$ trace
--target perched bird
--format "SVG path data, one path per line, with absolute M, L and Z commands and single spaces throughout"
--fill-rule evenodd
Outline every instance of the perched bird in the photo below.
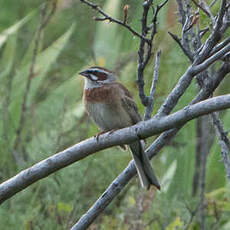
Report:
M 122 84 L 118 82 L 114 73 L 104 68 L 98 67 L 92 67 L 79 73 L 81 75 L 85 77 L 85 80 L 83 96 L 83 100 L 86 110 L 89 115 L 95 122 L 101 131 L 105 132 L 123 128 L 133 125 L 137 123 L 141 120 L 137 107 L 129 91 Z M 132 142 L 129 146 L 131 150 L 135 164 L 140 180 L 142 187 L 149 189 L 150 185 L 153 185 L 159 189 L 160 189 L 160 185 L 156 177 L 152 168 L 149 160 L 144 151 L 144 140 L 140 140 L 133 143 Z

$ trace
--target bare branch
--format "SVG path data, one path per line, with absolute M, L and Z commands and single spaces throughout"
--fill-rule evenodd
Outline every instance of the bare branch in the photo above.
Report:
M 159 69 L 160 59 L 161 51 L 158 51 L 156 57 L 154 72 L 153 77 L 152 83 L 150 91 L 149 99 L 148 100 L 149 102 L 146 108 L 146 111 L 144 116 L 144 120 L 146 120 L 150 119 L 153 111 L 154 105 L 154 98 L 156 89 L 157 81 L 158 81 Z
M 214 27 L 213 31 L 206 41 L 196 59 L 195 64 L 199 64 L 200 63 L 206 59 L 208 55 L 216 44 L 218 43 L 221 38 L 223 34 L 221 32 L 221 27 L 226 9 L 226 0 L 222 0 L 221 8 L 215 24 Z
M 212 79 L 210 79 L 206 85 L 202 88 L 196 97 L 192 100 L 192 104 L 194 104 L 204 99 L 204 98 L 208 98 L 213 93 L 220 83 L 224 78 L 230 71 L 230 63 L 224 63 L 221 67 L 216 73 L 216 75 L 214 75 Z
M 112 200 L 121 190 L 127 183 L 135 174 L 135 168 L 134 163 L 135 162 L 131 161 L 124 171 L 115 179 L 107 189 L 95 203 L 87 212 L 86 214 L 82 216 L 80 220 L 70 229 L 73 230 L 83 230 L 88 228 L 89 226 L 93 221 L 106 207 Z M 204 105 L 209 101 L 214 99 L 212 98 L 194 105 L 186 107 L 186 108 L 175 113 L 179 113 L 183 111 L 185 117 L 189 117 L 190 112 L 195 114 L 196 109 L 194 109 L 198 104 L 200 109 L 204 106 L 206 107 L 205 111 L 210 106 Z M 155 120 L 158 121 L 160 125 L 162 120 L 164 122 L 169 122 L 169 118 L 173 115 L 171 115 Z M 220 96 L 223 97 L 229 97 L 227 98 L 226 98 L 226 102 L 230 107 L 230 101 L 227 101 L 228 100 L 230 99 L 230 93 L 229 96 Z M 184 123 L 180 121 L 178 125 L 182 125 Z M 218 101 L 214 102 L 216 106 L 218 105 Z M 154 119 L 153 117 L 153 119 L 144 122 L 148 122 Z
M 152 23 L 149 27 L 147 24 L 147 18 L 150 7 L 152 7 L 153 0 L 145 0 L 143 4 L 142 25 L 142 36 L 146 36 L 150 29 L 151 31 L 151 35 L 149 41 L 150 41 L 147 45 L 147 51 L 145 51 L 145 47 L 146 43 L 142 38 L 139 45 L 138 56 L 138 60 L 137 81 L 139 93 L 139 96 L 143 105 L 147 107 L 149 103 L 148 99 L 150 99 L 145 95 L 144 84 L 145 86 L 144 77 L 144 70 L 150 59 L 152 55 L 152 47 L 154 38 L 157 32 L 157 18 L 160 11 L 165 5 L 168 1 L 169 0 L 166 0 L 161 4 L 157 6 L 155 13 L 152 20 Z
M 213 0 L 210 4 L 210 8 L 215 4 L 218 0 Z
M 230 37 L 226 38 L 225 40 L 214 47 L 210 55 L 210 56 L 214 54 L 223 48 L 230 43 Z
M 4 182 L 0 186 L 0 203 L 1 203 L 8 199 L 18 192 L 24 189 L 33 183 L 49 175 L 54 172 L 75 162 L 93 153 L 103 149 L 117 145 L 122 145 L 131 143 L 134 141 L 158 134 L 164 131 L 184 124 L 190 120 L 203 115 L 216 111 L 230 108 L 230 93 L 229 95 L 221 96 L 203 101 L 194 105 L 188 106 L 171 115 L 160 118 L 153 118 L 147 121 L 143 121 L 133 126 L 116 131 L 112 133 L 101 135 L 99 141 L 95 138 L 91 138 L 87 140 L 83 141 L 78 144 L 48 158 L 21 172 L 14 177 Z
M 194 25 L 198 24 L 199 20 L 200 17 L 199 12 L 196 12 L 192 17 L 190 20 L 189 24 L 184 27 L 183 28 L 183 33 L 184 33 L 190 30 Z
M 14 151 L 16 151 L 18 147 L 21 140 L 21 135 L 23 130 L 25 119 L 25 115 L 27 108 L 26 109 L 28 97 L 31 85 L 31 82 L 34 75 L 34 69 L 36 61 L 38 50 L 41 35 L 42 31 L 48 23 L 53 15 L 56 9 L 57 2 L 58 1 L 54 0 L 52 4 L 52 7 L 49 13 L 47 13 L 48 8 L 49 4 L 48 3 L 44 4 L 41 10 L 41 22 L 38 29 L 37 34 L 35 37 L 35 43 L 33 51 L 31 63 L 29 71 L 29 74 L 27 78 L 26 87 L 21 107 L 21 115 L 19 120 L 19 124 L 16 133 L 17 135 L 14 144 Z
M 201 64 L 196 66 L 190 66 L 187 70 L 185 74 L 181 77 L 178 83 L 171 92 L 159 110 L 157 114 L 159 117 L 170 113 L 170 112 L 174 107 L 177 103 L 180 98 L 183 94 L 190 84 L 194 76 L 201 72 L 210 66 L 213 62 L 217 60 L 225 54 L 230 51 L 230 44 L 224 48 L 208 59 Z
M 221 145 L 221 150 L 222 158 L 224 163 L 227 176 L 227 178 L 230 182 L 230 161 L 229 157 L 230 149 L 230 141 L 228 137 L 226 131 L 225 133 L 223 125 L 219 117 L 218 113 L 212 113 L 211 115 L 214 127 L 215 127 L 216 133 L 219 139 L 220 147 Z
M 176 0 L 177 2 L 179 13 L 181 16 L 181 24 L 184 25 L 186 20 L 186 16 L 185 11 L 183 5 L 183 1 L 179 0 Z
M 206 213 L 207 203 L 205 195 L 206 187 L 206 174 L 207 160 L 208 154 L 210 151 L 210 140 L 211 142 L 210 128 L 209 121 L 206 116 L 198 118 L 200 119 L 200 133 L 199 137 L 201 142 L 200 147 L 199 145 L 200 148 L 196 154 L 200 154 L 200 169 L 199 171 L 197 180 L 198 180 L 200 196 L 200 214 L 199 212 L 200 226 L 201 230 L 205 230 L 206 228 Z
M 199 210 L 200 206 L 200 203 L 199 203 L 194 210 L 191 210 L 186 204 L 186 207 L 188 210 L 190 214 L 190 218 L 189 221 L 185 226 L 184 230 L 188 230 L 194 218 L 197 214 Z
M 206 14 L 211 20 L 213 25 L 215 24 L 215 19 L 210 10 L 208 5 L 207 5 L 205 1 L 202 1 L 202 5 L 200 5 L 200 4 L 195 1 L 197 0 L 192 0 L 192 2 Z
M 193 61 L 193 56 L 191 52 L 189 50 L 185 49 L 185 48 L 182 44 L 180 39 L 174 34 L 170 32 L 168 32 L 171 37 L 176 41 L 184 53 L 189 59 L 192 63 Z
M 209 30 L 209 27 L 205 27 L 205 28 L 199 31 L 199 35 L 201 39 Z
M 147 28 L 149 29 L 153 28 L 151 35 L 151 37 L 152 41 L 154 36 L 157 32 L 157 18 L 160 11 L 163 7 L 167 4 L 168 0 L 166 0 L 159 5 L 157 5 L 155 13 L 152 21 L 152 25 Z
M 187 29 L 188 28 L 190 24 L 192 19 L 188 16 L 190 15 L 187 15 L 184 23 L 182 26 L 181 38 L 181 42 L 183 46 L 186 50 L 189 50 L 190 49 L 189 44 L 188 33 L 186 33 Z
M 190 60 L 194 58 L 193 65 L 195 67 L 188 68 L 187 72 L 181 77 L 178 83 L 173 90 L 159 110 L 158 112 L 158 116 L 163 116 L 161 115 L 169 114 L 172 109 L 177 103 L 179 99 L 184 93 L 190 84 L 192 79 L 195 75 L 196 69 L 199 69 L 199 72 L 201 72 L 201 68 L 206 67 L 206 68 L 212 64 L 214 60 L 217 60 L 225 55 L 228 51 L 229 47 L 226 47 L 211 57 L 209 57 L 210 53 L 213 48 L 221 38 L 224 35 L 220 33 L 220 23 L 222 22 L 224 13 L 224 7 L 226 3 L 225 0 L 223 0 L 222 3 L 220 12 L 213 32 L 206 41 L 200 50 L 198 55 L 194 55 L 189 53 L 189 44 L 183 40 L 181 44 L 178 39 L 174 36 L 174 38 L 183 49 L 182 50 L 186 53 Z M 180 1 L 177 1 L 179 8 L 180 12 L 184 12 L 183 6 Z M 183 27 L 183 31 L 188 23 L 188 17 L 184 22 Z M 182 41 L 185 35 L 186 34 L 182 33 Z
M 101 9 L 98 5 L 86 0 L 79 0 L 83 3 L 89 6 L 93 9 L 105 17 L 99 18 L 97 17 L 93 18 L 98 21 L 103 21 L 108 20 L 110 22 L 116 23 L 124 27 L 129 30 L 132 34 L 138 37 L 148 43 L 150 42 L 149 39 L 144 36 L 140 34 L 136 31 L 129 25 L 125 22 L 114 18 L 110 16 Z
M 101 211 L 105 209 L 105 208 L 119 193 L 135 174 L 136 170 L 133 162 L 130 162 L 126 168 L 109 186 L 104 193 L 107 196 L 103 196 L 97 200 L 90 210 L 81 219 L 81 224 L 85 220 L 90 219 L 88 220 L 92 221 L 99 215 L 100 211 L 97 207 L 102 207 Z M 208 98 L 217 87 L 226 74 L 230 72 L 230 64 L 225 63 L 220 69 L 215 77 L 212 82 L 204 86 L 204 87 L 198 95 L 192 102 L 191 104 L 194 104 L 207 98 Z M 145 151 L 150 159 L 154 156 L 175 136 L 182 126 L 166 131 L 159 136 L 150 147 Z M 95 214 L 94 210 L 98 211 Z M 113 189 L 117 187 L 119 189 Z M 85 222 L 85 227 L 87 224 Z
M 122 21 L 116 19 L 110 16 L 106 13 L 97 5 L 87 0 L 79 0 L 83 3 L 89 6 L 96 11 L 102 15 L 104 17 L 94 17 L 95 20 L 99 21 L 103 21 L 108 20 L 108 21 L 116 23 L 126 28 L 132 33 L 136 36 L 140 38 L 140 43 L 138 53 L 138 68 L 137 81 L 139 92 L 139 96 L 141 100 L 143 105 L 146 106 L 148 105 L 148 98 L 145 94 L 144 89 L 144 83 L 145 85 L 143 73 L 146 66 L 151 57 L 152 53 L 152 43 L 155 35 L 157 31 L 156 30 L 157 17 L 159 12 L 162 8 L 168 1 L 169 0 L 166 0 L 161 4 L 157 7 L 155 14 L 152 21 L 153 26 L 148 26 L 147 23 L 147 18 L 149 11 L 149 10 L 152 6 L 153 0 L 148 0 L 144 1 L 142 5 L 143 5 L 142 23 L 142 32 L 141 34 L 135 31 L 132 27 L 127 24 L 127 7 L 125 8 L 124 15 L 124 20 Z M 152 30 L 151 33 L 150 39 L 147 38 L 147 34 L 150 29 Z M 144 50 L 146 43 L 148 47 L 146 52 L 145 53 L 145 48 Z
M 209 66 L 214 62 L 222 57 L 227 53 L 230 51 L 230 44 L 228 45 L 219 51 L 217 52 L 212 56 L 207 59 L 202 63 L 194 67 L 194 72 L 198 71 L 199 72 L 203 71 L 205 69 Z
M 145 84 L 144 79 L 144 70 L 147 63 L 151 55 L 152 49 L 152 41 L 150 42 L 148 48 L 147 55 L 145 58 L 145 40 L 141 39 L 140 41 L 138 53 L 138 60 L 137 79 L 137 83 L 139 92 L 139 96 L 143 105 L 146 106 L 147 106 L 148 102 L 148 98 L 145 94 L 144 87 Z M 143 6 L 143 10 L 141 22 L 142 22 L 142 36 L 146 36 L 148 32 L 147 19 L 148 14 L 149 10 L 152 5 L 153 0 L 149 0 L 151 1 L 144 1 Z

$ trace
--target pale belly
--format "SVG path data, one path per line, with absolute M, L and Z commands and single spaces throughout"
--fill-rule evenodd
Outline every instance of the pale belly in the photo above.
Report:
M 110 104 L 94 103 L 89 103 L 91 104 L 87 104 L 87 109 L 89 114 L 102 131 L 108 131 L 110 130 L 123 128 L 132 125 L 132 122 L 128 114 L 125 110 L 121 109 L 123 107 L 113 106 L 112 105 L 112 109 Z

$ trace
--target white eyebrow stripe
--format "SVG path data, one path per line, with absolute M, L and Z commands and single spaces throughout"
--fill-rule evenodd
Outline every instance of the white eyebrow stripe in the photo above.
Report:
M 107 74 L 108 74 L 108 72 L 101 69 L 95 68 L 89 70 L 92 71 L 96 71 L 101 72 Z

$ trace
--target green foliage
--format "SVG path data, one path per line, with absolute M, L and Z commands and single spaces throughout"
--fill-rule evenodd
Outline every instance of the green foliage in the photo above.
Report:
M 0 122 L 0 180 L 4 181 L 25 168 L 80 141 L 97 133 L 97 128 L 86 116 L 81 99 L 83 82 L 77 73 L 86 66 L 97 64 L 115 70 L 119 75 L 120 79 L 132 92 L 142 114 L 144 110 L 138 97 L 136 84 L 137 54 L 139 40 L 122 27 L 106 22 L 96 22 L 90 19 L 97 14 L 77 1 L 60 0 L 55 15 L 42 33 L 30 89 L 26 91 L 26 85 L 30 70 L 37 28 L 39 27 L 41 1 L 20 1 L 21 5 L 16 7 L 12 1 L 3 1 L 4 9 L 0 17 L 1 21 L 0 46 L 0 113 L 2 118 Z M 111 182 L 127 165 L 132 156 L 116 147 L 95 154 L 40 181 L 6 202 L 0 208 L 0 225 L 7 229 L 29 230 L 34 229 L 68 229 L 93 203 Z M 163 190 L 146 192 L 139 188 L 137 179 L 133 180 L 92 226 L 92 229 L 133 229 L 137 226 L 141 229 L 165 229 L 169 230 L 184 229 L 190 218 L 189 206 L 193 211 L 199 202 L 198 198 L 191 196 L 196 138 L 196 123 L 193 121 L 186 125 L 171 143 L 154 160 L 154 167 L 162 182 Z M 167 33 L 170 26 L 169 17 L 175 17 L 171 4 L 159 14 L 159 28 L 154 49 L 161 49 L 160 74 L 156 95 L 155 112 L 186 69 L 189 63 Z M 216 140 L 209 155 L 207 173 L 207 191 L 209 226 L 215 223 L 215 208 L 220 214 L 219 229 L 229 230 L 230 195 L 226 182 L 224 167 L 221 161 L 220 149 Z M 105 10 L 118 18 L 122 19 L 122 9 L 125 4 L 130 4 L 128 21 L 136 30 L 140 30 L 140 20 L 142 12 L 138 0 L 132 1 L 128 0 L 122 1 L 112 0 L 110 1 L 97 1 Z M 13 149 L 22 112 L 22 101 L 27 91 L 28 97 L 21 139 L 18 149 Z M 191 101 L 197 91 L 195 81 L 174 110 L 178 110 Z M 146 92 L 149 92 L 152 80 L 154 56 L 145 71 Z M 229 110 L 222 117 L 228 130 L 230 127 Z M 198 216 L 188 229 L 199 229 Z M 174 31 L 180 31 L 175 19 Z M 155 137 L 148 139 L 150 144 Z

